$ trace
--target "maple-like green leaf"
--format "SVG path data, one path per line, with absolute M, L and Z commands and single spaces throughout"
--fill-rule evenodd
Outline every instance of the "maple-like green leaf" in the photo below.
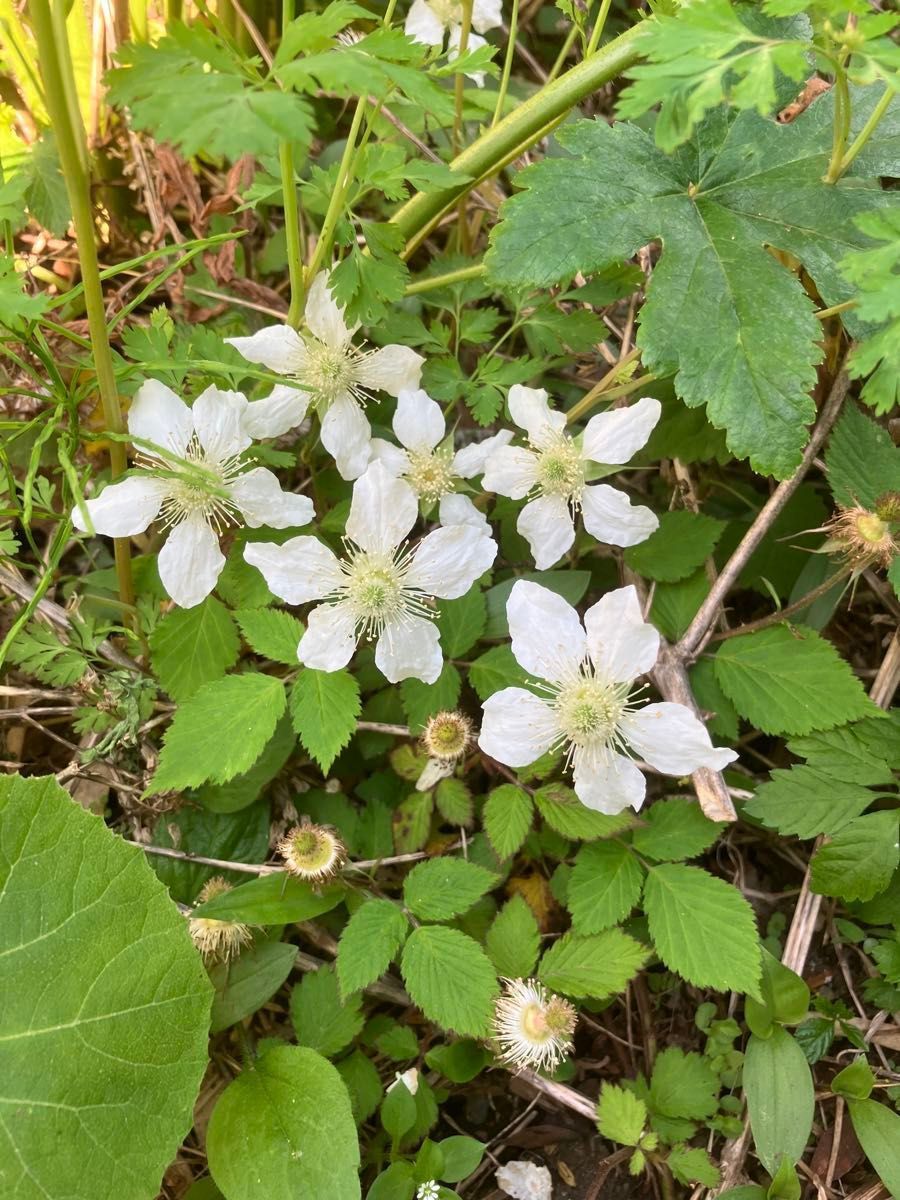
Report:
M 785 477 L 797 466 L 815 408 L 809 394 L 814 381 L 821 331 L 797 275 L 775 260 L 768 247 L 791 253 L 803 262 L 827 305 L 847 300 L 851 292 L 837 265 L 849 249 L 870 244 L 853 222 L 858 215 L 883 209 L 891 202 L 876 180 L 846 179 L 833 186 L 822 182 L 830 153 L 832 99 L 826 95 L 790 125 L 779 125 L 750 110 L 736 116 L 720 108 L 709 115 L 673 157 L 664 156 L 646 132 L 624 122 L 610 127 L 605 120 L 577 122 L 557 135 L 570 155 L 550 157 L 522 172 L 517 181 L 527 190 L 507 202 L 486 260 L 492 277 L 502 284 L 547 286 L 627 258 L 656 237 L 664 244 L 642 312 L 639 339 L 645 365 L 656 374 L 675 373 L 677 391 L 689 408 L 705 404 L 711 424 L 726 430 L 729 448 L 759 471 Z M 854 103 L 854 122 L 866 119 L 866 91 Z
M 900 401 L 900 208 L 881 213 L 865 214 L 857 218 L 858 226 L 878 243 L 870 249 L 850 253 L 843 261 L 842 268 L 846 278 L 856 285 L 859 292 L 856 311 L 859 318 L 882 326 L 853 350 L 847 367 L 853 378 L 869 376 L 863 388 L 862 398 L 880 414 L 886 413 Z

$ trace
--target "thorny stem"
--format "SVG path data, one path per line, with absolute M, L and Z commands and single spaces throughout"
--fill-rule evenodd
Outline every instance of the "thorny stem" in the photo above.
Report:
M 69 60 L 68 41 L 58 38 L 48 0 L 30 0 L 29 11 L 39 53 L 47 108 L 54 131 L 74 222 L 85 302 L 98 387 L 106 426 L 112 432 L 123 435 L 125 431 L 116 383 L 114 367 L 106 328 L 105 309 L 95 240 L 85 137 L 80 115 L 69 105 L 65 81 L 65 62 Z M 133 606 L 134 600 L 129 539 L 118 538 L 114 540 L 116 568 L 120 599 L 124 605 Z M 119 477 L 126 468 L 125 444 L 113 441 L 109 448 L 112 479 Z
M 286 319 L 288 325 L 295 329 L 299 328 L 302 319 L 305 291 L 305 283 L 303 263 L 303 251 L 294 164 L 293 147 L 290 139 L 284 138 L 279 145 L 279 159 L 281 176 L 287 255 L 291 294 L 289 310 Z M 294 0 L 282 0 L 282 32 L 294 18 Z
M 494 112 L 490 128 L 494 128 L 500 119 L 505 103 L 514 55 L 518 24 L 519 0 L 513 0 L 509 25 L 506 53 Z
M 840 178 L 847 170 L 868 141 L 890 105 L 895 93 L 891 85 L 886 85 L 883 95 L 874 108 L 868 119 L 853 142 L 844 155 L 837 172 L 836 179 Z

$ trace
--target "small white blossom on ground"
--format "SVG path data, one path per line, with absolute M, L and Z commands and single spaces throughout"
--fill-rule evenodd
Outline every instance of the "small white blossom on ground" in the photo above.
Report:
M 441 673 L 443 661 L 432 598 L 454 599 L 465 595 L 476 580 L 494 563 L 497 543 L 481 528 L 460 524 L 437 529 L 413 546 L 406 540 L 418 517 L 418 499 L 412 488 L 376 461 L 354 485 L 345 538 L 345 555 L 341 560 L 313 536 L 295 537 L 281 545 L 260 542 L 245 546 L 245 559 L 261 571 L 271 591 L 291 604 L 323 601 L 308 614 L 307 627 L 298 647 L 298 660 L 314 670 L 335 671 L 346 666 L 361 638 L 375 641 L 375 663 L 391 683 L 414 677 L 433 684 Z
M 372 439 L 372 459 L 382 462 L 392 475 L 404 478 L 424 503 L 438 503 L 441 524 L 469 524 L 486 527 L 486 519 L 468 497 L 456 491 L 457 482 L 483 473 L 488 456 L 513 439 L 512 431 L 503 431 L 479 442 L 474 442 L 453 453 L 452 446 L 444 444 L 446 437 L 446 423 L 439 405 L 421 389 L 400 392 L 392 424 L 401 449 L 381 439 Z
M 507 1162 L 497 1169 L 495 1177 L 499 1187 L 514 1200 L 552 1200 L 552 1179 L 549 1169 L 544 1166 L 539 1166 L 526 1160 Z
M 581 510 L 584 528 L 600 541 L 624 548 L 644 541 L 658 526 L 658 519 L 648 507 L 632 505 L 626 494 L 606 484 L 585 482 L 591 464 L 623 465 L 646 443 L 661 414 L 659 401 L 646 396 L 627 408 L 615 409 L 594 416 L 587 424 L 580 442 L 566 432 L 566 414 L 549 408 L 547 391 L 516 385 L 509 390 L 508 405 L 512 419 L 526 434 L 528 446 L 503 446 L 490 455 L 483 474 L 484 489 L 515 499 L 532 497 L 519 514 L 516 529 L 528 540 L 538 570 L 548 569 L 570 549 L 575 539 L 574 514 Z
M 502 992 L 495 1004 L 493 1031 L 503 1060 L 517 1070 L 525 1067 L 553 1071 L 572 1047 L 572 1039 L 577 1017 L 576 1011 L 570 1003 L 549 992 L 537 980 L 503 979 Z
M 396 1072 L 394 1080 L 388 1086 L 386 1090 L 390 1092 L 401 1083 L 407 1088 L 411 1095 L 415 1096 L 417 1092 L 419 1084 L 419 1073 L 416 1067 L 412 1067 L 403 1072 Z
M 275 475 L 266 468 L 248 466 L 241 458 L 252 442 L 243 424 L 249 404 L 242 394 L 208 387 L 189 408 L 168 386 L 150 379 L 137 391 L 128 413 L 129 435 L 157 448 L 141 447 L 136 462 L 145 472 L 107 486 L 97 498 L 86 500 L 87 509 L 96 533 L 125 538 L 143 532 L 156 519 L 170 532 L 158 555 L 158 572 L 168 595 L 181 607 L 189 608 L 201 603 L 214 587 L 225 563 L 219 544 L 220 534 L 229 526 L 289 528 L 305 525 L 314 517 L 314 507 L 309 497 L 283 492 Z M 78 507 L 71 516 L 76 529 L 87 530 Z
M 359 326 L 347 327 L 341 307 L 333 299 L 325 272 L 318 273 L 308 292 L 305 310 L 307 331 L 303 336 L 287 325 L 270 326 L 249 337 L 226 339 L 251 363 L 263 365 L 275 373 L 292 378 L 298 386 L 278 385 L 268 397 L 251 403 L 245 428 L 256 438 L 278 436 L 301 424 L 311 406 L 319 413 L 322 445 L 334 458 L 344 480 L 356 479 L 367 469 L 371 428 L 363 410 L 371 394 L 382 389 L 395 397 L 403 390 L 418 387 L 424 359 L 410 348 L 394 344 L 370 351 L 354 345 L 353 338 Z
M 413 0 L 406 19 L 404 29 L 406 34 L 414 40 L 422 44 L 441 47 L 444 43 L 445 34 L 448 35 L 449 56 L 451 60 L 457 56 L 460 42 L 463 17 L 463 6 L 461 0 Z M 472 51 L 484 45 L 487 40 L 479 35 L 502 25 L 502 0 L 474 0 L 471 22 L 472 27 L 467 40 L 467 51 Z M 484 73 L 474 72 L 469 75 L 480 88 L 484 82 Z
M 664 774 L 682 776 L 705 766 L 719 771 L 738 756 L 732 749 L 713 747 L 707 729 L 686 706 L 668 702 L 642 705 L 632 681 L 651 670 L 659 652 L 659 633 L 643 620 L 635 588 L 630 586 L 609 592 L 586 612 L 583 627 L 576 610 L 559 595 L 530 581 L 518 580 L 510 593 L 507 610 L 513 655 L 544 694 L 539 696 L 519 687 L 506 688 L 490 696 L 485 703 L 479 746 L 490 756 L 511 767 L 526 766 L 551 749 L 563 749 L 573 770 L 575 792 L 585 806 L 609 814 L 643 805 L 646 779 L 630 757 L 633 753 Z
M 438 1200 L 440 1193 L 439 1184 L 434 1180 L 430 1180 L 420 1185 L 416 1192 L 416 1200 Z

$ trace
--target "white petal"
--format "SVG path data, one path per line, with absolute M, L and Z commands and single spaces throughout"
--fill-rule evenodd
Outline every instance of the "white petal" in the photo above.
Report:
M 503 1193 L 515 1200 L 552 1200 L 552 1179 L 549 1169 L 526 1160 L 507 1161 L 494 1172 L 496 1180 Z
M 502 23 L 502 0 L 474 0 L 472 18 L 472 24 L 478 33 L 482 34 L 493 28 L 499 27 Z
M 151 379 L 142 384 L 132 400 L 127 421 L 130 434 L 154 443 L 178 455 L 183 456 L 194 429 L 191 411 L 171 389 L 158 381 Z
M 658 656 L 660 637 L 656 629 L 644 621 L 636 589 L 630 585 L 606 594 L 586 612 L 584 621 L 587 632 L 588 653 L 599 675 L 611 683 L 628 682 L 651 670 Z
M 268 542 L 251 542 L 244 547 L 244 557 L 247 562 L 259 569 L 271 591 L 282 599 L 293 604 L 301 604 L 320 599 L 332 594 L 342 583 L 343 577 L 338 560 L 329 548 L 312 536 L 298 536 L 280 544 Z
M 372 390 L 383 390 L 393 396 L 399 396 L 400 392 L 419 388 L 424 358 L 408 347 L 390 344 L 372 353 L 362 360 L 356 371 L 356 378 L 361 385 Z
M 409 617 L 402 621 L 387 624 L 378 639 L 375 651 L 375 662 L 379 669 L 392 684 L 408 678 L 416 678 L 428 684 L 434 683 L 440 675 L 443 664 L 438 627 L 431 621 L 416 617 Z
M 189 608 L 201 603 L 214 588 L 225 563 L 215 531 L 198 514 L 184 519 L 172 529 L 159 552 L 157 562 L 160 579 L 167 593 L 180 607 Z
M 576 610 L 560 595 L 534 582 L 519 579 L 514 585 L 507 601 L 507 613 L 513 654 L 522 667 L 533 677 L 557 682 L 578 671 L 586 652 L 586 637 Z
M 479 747 L 492 758 L 511 767 L 522 767 L 534 762 L 549 750 L 557 736 L 558 729 L 554 710 L 548 703 L 522 688 L 510 687 L 496 692 L 484 702 L 481 729 L 478 740 Z
M 456 524 L 437 529 L 426 536 L 418 546 L 405 581 L 407 586 L 420 588 L 428 594 L 447 599 L 459 598 L 467 593 L 475 581 L 490 568 L 496 556 L 498 544 L 481 529 L 465 524 Z
M 444 24 L 425 0 L 413 0 L 405 21 L 404 30 L 407 36 L 422 44 L 439 46 L 443 44 L 444 30 Z
M 309 394 L 289 385 L 277 385 L 268 396 L 249 403 L 244 415 L 244 430 L 254 439 L 270 438 L 277 437 L 301 425 L 306 416 L 310 400 Z
M 506 445 L 499 448 L 489 455 L 484 466 L 482 485 L 486 491 L 494 492 L 516 499 L 521 499 L 528 493 L 537 481 L 538 456 L 528 449 Z
M 654 398 L 645 397 L 628 407 L 613 409 L 595 416 L 588 421 L 584 431 L 583 454 L 588 460 L 604 464 L 617 465 L 627 463 L 635 452 L 645 445 L 661 414 L 661 403 Z
M 248 471 L 241 475 L 229 489 L 232 497 L 239 508 L 247 525 L 253 529 L 265 525 L 275 529 L 293 528 L 309 523 L 315 515 L 313 502 L 306 496 L 283 491 L 275 474 L 269 470 L 261 467 Z
M 588 532 L 602 542 L 621 547 L 633 546 L 645 540 L 658 528 L 659 522 L 655 514 L 647 507 L 633 505 L 626 494 L 605 484 L 597 484 L 585 487 L 582 497 L 583 523 Z
M 86 505 L 96 533 L 114 537 L 128 537 L 144 531 L 155 518 L 168 491 L 168 480 L 135 476 L 107 486 L 98 497 L 87 500 Z M 76 530 L 87 531 L 77 507 L 72 512 L 72 520 Z
M 348 345 L 353 333 L 347 326 L 343 316 L 343 309 L 334 301 L 329 285 L 328 272 L 320 271 L 308 290 L 305 308 L 305 318 L 307 326 L 316 338 L 333 348 L 340 348 Z
M 322 444 L 334 458 L 338 471 L 344 480 L 356 480 L 368 467 L 370 452 L 371 428 L 364 412 L 348 394 L 338 398 L 329 406 L 322 419 L 320 435 Z
M 423 389 L 400 391 L 393 419 L 393 430 L 400 444 L 408 449 L 431 451 L 442 440 L 446 432 L 446 424 L 440 407 Z
M 548 426 L 553 430 L 559 432 L 565 428 L 566 421 L 564 413 L 551 410 L 548 401 L 548 393 L 543 389 L 535 389 L 519 385 L 515 385 L 510 388 L 507 401 L 510 414 L 514 422 L 527 433 L 530 441 L 538 444 L 546 435 Z
M 573 545 L 575 538 L 575 528 L 571 512 L 565 500 L 557 496 L 542 496 L 525 505 L 517 518 L 517 530 L 528 542 L 538 570 L 546 570 L 555 564 Z
M 574 787 L 579 800 L 587 807 L 613 816 L 629 806 L 638 811 L 644 802 L 646 785 L 644 776 L 634 763 L 623 756 L 613 755 L 610 762 L 597 762 L 580 756 L 577 751 L 574 757 Z
M 496 434 L 482 440 L 473 442 L 457 451 L 452 462 L 452 469 L 455 475 L 465 479 L 469 479 L 483 472 L 488 458 L 501 447 L 509 444 L 514 436 L 513 430 L 502 430 Z
M 448 61 L 453 61 L 459 57 L 459 46 L 461 39 L 461 25 L 455 24 L 450 27 L 448 42 Z M 486 44 L 486 40 L 470 30 L 467 42 L 467 53 L 473 51 Z M 480 88 L 484 86 L 485 78 L 485 72 L 471 71 L 464 74 Z
M 211 459 L 221 462 L 238 454 L 249 446 L 252 440 L 245 427 L 246 414 L 249 406 L 245 397 L 239 392 L 221 390 L 211 385 L 195 400 L 191 413 L 199 441 Z
M 381 438 L 372 438 L 369 445 L 370 455 L 369 463 L 377 461 L 383 464 L 391 475 L 398 477 L 406 475 L 410 468 L 410 460 L 406 451 Z
M 300 375 L 304 369 L 307 359 L 306 346 L 299 334 L 288 325 L 272 325 L 261 330 L 249 337 L 240 337 L 225 339 L 227 343 L 235 347 L 242 356 L 251 363 L 263 365 L 275 373 L 285 375 Z
M 342 603 L 321 605 L 312 610 L 307 619 L 307 626 L 299 645 L 298 658 L 305 665 L 313 669 L 330 672 L 343 668 L 350 660 L 356 647 L 355 623 L 352 610 Z
M 650 704 L 623 719 L 621 723 L 621 730 L 632 748 L 654 768 L 667 774 L 680 775 L 691 773 L 701 766 L 721 770 L 739 756 L 729 748 L 713 748 L 707 728 L 686 706 L 675 703 L 664 702 Z
M 392 476 L 382 463 L 375 461 L 354 485 L 350 510 L 346 525 L 346 536 L 363 550 L 391 552 L 402 542 L 414 525 L 418 515 L 418 501 L 414 491 L 405 481 Z
M 458 493 L 447 493 L 439 500 L 439 519 L 441 524 L 445 526 L 462 525 L 470 526 L 486 534 L 490 534 L 492 528 L 483 513 L 477 508 L 469 497 Z

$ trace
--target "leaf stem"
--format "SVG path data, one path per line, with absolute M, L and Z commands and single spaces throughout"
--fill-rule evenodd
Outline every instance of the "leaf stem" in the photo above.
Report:
M 888 84 L 885 88 L 884 92 L 864 125 L 857 136 L 844 155 L 839 167 L 836 178 L 839 179 L 847 170 L 868 141 L 879 123 L 885 114 L 895 94 L 894 89 Z
M 483 262 L 442 274 L 430 276 L 413 281 L 405 288 L 405 295 L 409 296 L 419 294 L 455 284 L 482 277 L 485 273 L 486 269 Z
M 105 310 L 96 245 L 84 129 L 77 108 L 73 112 L 66 86 L 66 61 L 71 74 L 68 41 L 59 38 L 48 0 L 29 0 L 29 12 L 38 50 L 47 108 L 56 139 L 63 174 L 73 215 L 86 309 L 98 387 L 106 426 L 115 433 L 124 434 L 125 429 L 117 388 L 114 368 L 106 327 Z M 129 538 L 118 538 L 113 541 L 120 598 L 123 604 L 132 606 L 134 601 Z M 112 479 L 119 477 L 126 468 L 125 444 L 112 442 L 109 449 Z
M 585 58 L 589 57 L 595 53 L 606 22 L 611 5 L 611 0 L 602 0 L 598 14 L 585 50 Z
M 612 382 L 620 375 L 623 369 L 627 367 L 641 355 L 641 349 L 636 346 L 566 413 L 567 424 L 574 423 L 593 408 L 599 401 L 624 396 L 656 378 L 655 376 L 647 374 L 616 387 L 611 387 Z
M 288 325 L 295 329 L 299 328 L 302 318 L 305 293 L 303 238 L 300 222 L 292 142 L 286 137 L 279 142 L 279 159 L 282 189 L 286 244 L 290 285 L 290 303 L 286 321 Z M 294 0 L 282 0 L 282 33 L 293 20 L 295 9 Z
M 851 103 L 845 64 L 847 56 L 845 51 L 840 56 L 835 66 L 833 136 L 831 157 L 824 181 L 833 184 L 840 178 L 847 137 L 850 129 Z
M 501 117 L 505 103 L 515 50 L 515 45 L 518 29 L 519 0 L 513 0 L 508 30 L 508 36 L 503 68 L 495 108 L 490 127 L 494 128 Z
M 339 167 L 336 181 L 311 260 L 304 277 L 308 286 L 323 266 L 326 256 L 330 256 L 334 235 L 349 185 L 352 165 L 358 135 L 367 103 L 367 96 L 361 96 L 357 102 L 344 150 Z

